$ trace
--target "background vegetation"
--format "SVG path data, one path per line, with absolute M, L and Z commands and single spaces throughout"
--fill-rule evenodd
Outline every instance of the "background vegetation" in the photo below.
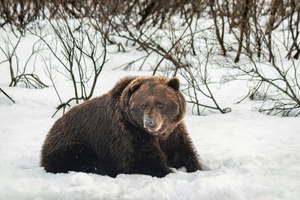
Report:
M 151 55 L 157 55 L 157 60 L 151 67 L 153 75 L 180 76 L 185 80 L 182 90 L 187 97 L 187 101 L 193 105 L 193 112 L 200 115 L 207 111 L 225 113 L 230 112 L 230 108 L 225 108 L 219 104 L 213 90 L 214 85 L 241 79 L 248 81 L 249 93 L 245 98 L 260 102 L 259 111 L 269 114 L 284 116 L 300 116 L 300 106 L 299 60 L 300 52 L 300 0 L 294 0 L 160 0 L 89 0 L 85 1 L 75 0 L 8 0 L 0 2 L 1 54 L 5 59 L 0 61 L 0 67 L 9 67 L 10 75 L 9 87 L 20 85 L 28 87 L 40 88 L 47 87 L 34 71 L 29 72 L 28 65 L 39 56 L 44 60 L 45 71 L 57 93 L 61 103 L 57 109 L 65 109 L 72 102 L 78 103 L 91 98 L 99 76 L 107 61 L 107 47 L 115 44 L 120 52 L 136 49 L 145 52 L 145 56 L 129 62 L 123 69 L 128 69 L 136 62 L 142 63 L 140 69 Z M 73 82 L 74 96 L 68 100 L 62 100 L 53 79 L 53 71 L 63 74 Z M 30 34 L 38 38 L 25 65 L 20 67 L 16 51 L 23 38 Z M 60 65 L 54 65 L 41 52 L 48 52 Z M 214 69 L 220 70 L 223 74 L 215 76 Z M 45 30 L 50 28 L 53 34 L 51 37 Z M 3 94 L 9 97 L 2 89 Z

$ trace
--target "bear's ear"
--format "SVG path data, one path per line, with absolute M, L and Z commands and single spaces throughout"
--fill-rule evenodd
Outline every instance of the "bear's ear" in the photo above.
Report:
M 180 86 L 180 82 L 178 78 L 174 77 L 170 79 L 167 85 L 172 88 L 176 91 L 178 91 Z
M 131 85 L 130 88 L 131 93 L 133 93 L 140 87 L 142 83 L 139 81 L 137 81 Z

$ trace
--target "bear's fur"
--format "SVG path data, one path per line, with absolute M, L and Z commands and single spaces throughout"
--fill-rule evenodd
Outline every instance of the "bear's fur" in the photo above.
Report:
M 180 84 L 178 78 L 154 77 L 128 77 L 121 79 L 111 91 L 99 97 L 92 99 L 72 108 L 68 112 L 55 122 L 48 135 L 42 148 L 41 157 L 41 165 L 47 172 L 58 173 L 65 173 L 69 171 L 76 171 L 106 175 L 114 177 L 121 173 L 130 174 L 144 174 L 153 176 L 162 177 L 171 172 L 171 168 L 176 168 L 185 167 L 188 172 L 193 172 L 197 170 L 202 170 L 190 138 L 184 125 L 183 118 L 186 108 L 185 100 L 179 89 Z

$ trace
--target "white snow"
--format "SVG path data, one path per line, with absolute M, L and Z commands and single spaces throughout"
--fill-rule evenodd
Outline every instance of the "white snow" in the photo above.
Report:
M 42 89 L 28 89 L 21 87 L 7 87 L 9 79 L 7 65 L 3 62 L 0 66 L 0 87 L 16 101 L 15 105 L 0 92 L 0 200 L 42 200 L 121 199 L 161 199 L 196 200 L 200 199 L 211 200 L 275 200 L 279 199 L 292 200 L 300 199 L 300 145 L 299 118 L 283 118 L 264 115 L 252 110 L 253 102 L 246 100 L 239 104 L 234 104 L 239 100 L 244 97 L 247 91 L 242 83 L 233 82 L 222 87 L 217 94 L 221 104 L 231 108 L 232 112 L 225 114 L 210 114 L 206 116 L 195 116 L 191 114 L 191 110 L 189 106 L 185 120 L 188 129 L 198 152 L 205 167 L 205 171 L 190 173 L 179 171 L 168 175 L 164 178 L 158 178 L 142 175 L 128 175 L 122 174 L 114 178 L 92 174 L 81 173 L 55 174 L 46 173 L 43 168 L 39 166 L 40 151 L 46 135 L 54 122 L 58 119 L 61 113 L 51 118 L 59 102 L 53 87 Z M 152 75 L 147 71 L 133 71 L 112 70 L 124 60 L 137 55 L 133 51 L 128 54 L 115 54 L 110 61 L 110 66 L 105 68 L 100 77 L 94 96 L 98 96 L 110 90 L 118 79 L 127 75 Z M 56 81 L 65 87 L 60 87 L 61 93 L 66 96 L 72 93 L 72 87 L 61 77 L 57 76 Z M 34 71 L 42 76 L 44 72 L 42 67 Z M 0 60 L 4 59 L 2 54 Z

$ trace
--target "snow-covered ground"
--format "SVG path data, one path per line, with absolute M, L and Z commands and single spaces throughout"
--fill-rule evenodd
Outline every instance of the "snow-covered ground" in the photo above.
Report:
M 0 92 L 0 200 L 42 200 L 121 199 L 175 199 L 182 200 L 189 199 L 241 200 L 245 199 L 266 200 L 274 200 L 278 199 L 293 200 L 300 199 L 300 143 L 299 118 L 283 118 L 264 115 L 252 110 L 253 102 L 246 100 L 239 104 L 234 104 L 248 93 L 244 85 L 238 82 L 229 83 L 223 86 L 217 94 L 220 104 L 231 108 L 232 112 L 224 115 L 220 114 L 210 114 L 206 116 L 195 116 L 191 114 L 191 107 L 189 107 L 185 120 L 186 124 L 202 162 L 205 166 L 205 171 L 190 173 L 179 171 L 168 175 L 164 178 L 158 178 L 142 175 L 120 175 L 115 178 L 84 173 L 54 174 L 47 173 L 39 165 L 40 151 L 46 135 L 53 123 L 57 120 L 61 113 L 51 118 L 59 102 L 53 87 L 42 89 L 28 89 L 21 87 L 7 87 L 9 80 L 8 64 L 3 62 L 0 66 L 0 87 L 16 101 L 15 105 Z M 151 75 L 151 72 L 124 71 L 120 69 L 112 70 L 113 66 L 119 66 L 119 62 L 135 54 L 119 54 L 110 60 L 110 67 L 105 68 L 101 75 L 93 96 L 98 96 L 110 90 L 118 79 L 127 75 Z M 58 77 L 60 95 L 67 95 L 72 93 L 71 85 Z M 35 70 L 39 75 L 44 74 L 43 67 Z M 26 47 L 22 48 L 26 54 Z M 29 37 L 27 43 L 31 42 Z M 4 57 L 0 57 L 1 62 Z

